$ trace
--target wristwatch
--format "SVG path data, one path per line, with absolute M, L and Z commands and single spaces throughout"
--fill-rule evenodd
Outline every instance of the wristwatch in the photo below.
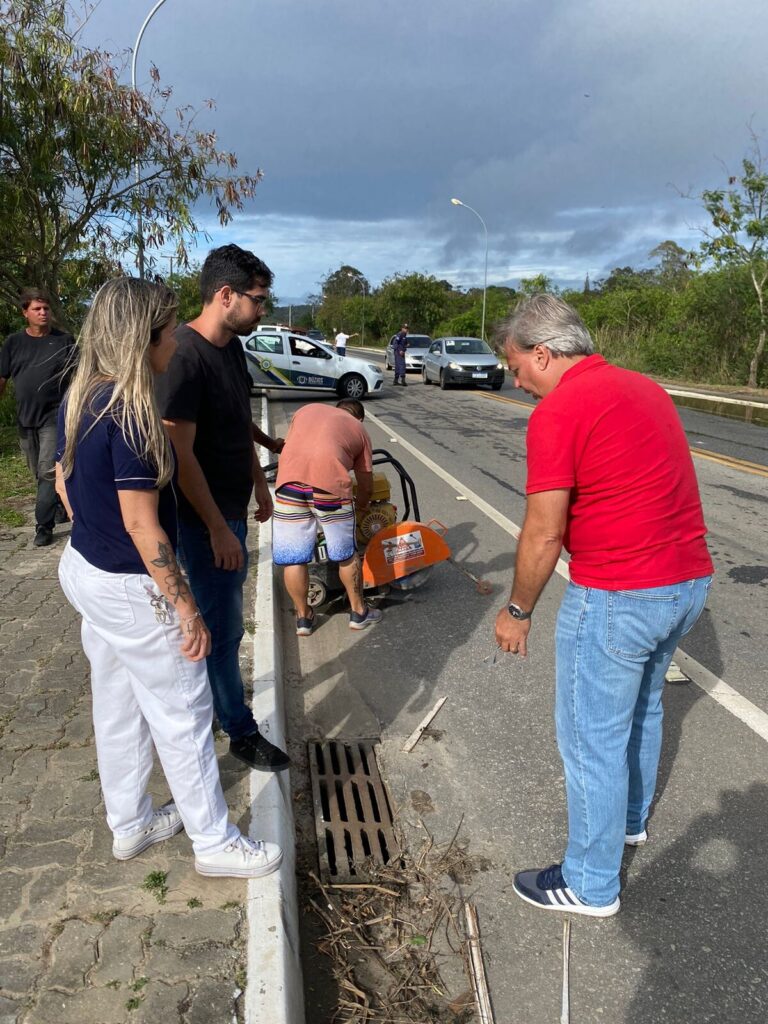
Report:
M 531 619 L 532 615 L 532 612 L 526 612 L 517 605 L 513 603 L 510 603 L 507 609 L 509 613 L 514 619 L 522 621 Z

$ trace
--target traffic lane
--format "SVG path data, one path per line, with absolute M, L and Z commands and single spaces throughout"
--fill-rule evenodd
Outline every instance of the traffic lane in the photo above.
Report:
M 764 508 L 768 495 L 768 480 L 703 460 L 695 460 L 716 571 L 707 612 L 681 645 L 683 650 L 764 710 L 768 711 L 768 696 L 765 685 L 767 652 L 763 640 L 768 609 L 768 573 L 764 551 Z M 472 392 L 442 392 L 438 389 L 421 386 L 414 390 L 402 389 L 378 402 L 374 414 L 519 526 L 525 515 L 525 435 L 528 417 L 525 410 L 516 405 L 483 399 Z M 402 460 L 410 467 L 413 461 L 411 456 Z
M 544 865 L 562 856 L 566 827 L 561 768 L 552 726 L 555 615 L 565 583 L 556 576 L 546 590 L 536 612 L 529 659 L 500 655 L 493 661 L 493 621 L 512 577 L 512 539 L 465 502 L 457 502 L 455 492 L 418 463 L 411 468 L 427 515 L 440 509 L 456 559 L 467 558 L 495 587 L 487 598 L 448 565 L 438 566 L 425 586 L 400 601 L 386 601 L 384 621 L 363 634 L 350 633 L 343 611 L 321 616 L 318 632 L 306 640 L 296 638 L 286 614 L 285 643 L 300 665 L 290 684 L 300 688 L 305 707 L 304 736 L 382 737 L 384 774 L 416 855 L 427 830 L 439 842 L 448 842 L 463 817 L 460 839 L 470 843 L 466 888 L 479 908 L 488 973 L 498 1019 L 543 1022 L 555 1019 L 559 996 L 561 922 L 524 905 L 510 890 L 515 870 Z M 757 1019 L 754 989 L 751 985 L 765 895 L 759 888 L 757 914 L 751 917 L 752 892 L 741 887 L 742 860 L 755 873 L 762 841 L 758 824 L 736 830 L 736 812 L 764 813 L 766 800 L 756 776 L 764 755 L 762 742 L 691 685 L 668 688 L 664 754 L 649 846 L 627 854 L 623 913 L 610 922 L 574 922 L 572 999 L 580 1019 L 631 1020 L 651 988 L 658 1005 L 693 1006 L 716 1014 L 702 1020 L 728 1020 L 731 1008 L 745 1019 Z M 449 699 L 411 755 L 402 754 L 402 743 L 441 696 Z M 665 931 L 673 934 L 675 949 L 663 954 L 683 976 L 682 984 L 660 969 L 659 950 Z M 705 933 L 725 936 L 713 956 L 701 953 Z M 371 424 L 369 429 L 376 447 L 391 445 L 386 434 Z M 735 993 L 717 989 L 722 977 L 736 980 Z M 711 898 L 715 883 L 725 905 Z M 501 552 L 490 565 L 486 552 Z M 669 1019 L 689 1019 L 681 1012 Z
M 766 622 L 768 618 L 768 561 L 765 550 L 765 518 L 768 501 L 768 479 L 751 475 L 707 461 L 695 460 L 705 518 L 708 530 L 707 541 L 715 568 L 715 574 L 705 610 L 696 626 L 680 645 L 683 649 L 763 710 L 768 711 L 768 650 L 765 643 Z
M 691 446 L 746 460 L 768 467 L 768 428 L 679 406 L 678 411 Z M 515 386 L 507 374 L 500 394 L 508 398 L 512 398 L 533 409 L 537 402 Z M 421 383 L 420 375 L 407 374 L 408 383 Z M 374 361 L 383 361 L 383 356 L 371 354 Z M 489 393 L 484 389 L 480 389 L 479 394 Z
M 768 697 L 765 684 L 768 654 L 763 640 L 768 609 L 768 571 L 764 551 L 764 509 L 768 494 L 768 480 L 703 460 L 695 460 L 716 571 L 707 611 L 681 645 L 683 650 L 762 709 L 768 711 Z M 525 512 L 525 436 L 529 413 L 518 405 L 483 399 L 471 391 L 442 391 L 418 384 L 414 387 L 390 389 L 375 404 L 367 403 L 365 407 L 518 525 L 522 525 Z M 433 484 L 430 475 L 425 479 L 421 501 L 422 518 L 441 517 L 427 497 Z M 303 402 L 272 403 L 289 415 Z M 401 458 L 407 468 L 413 469 L 414 458 L 406 453 Z M 382 447 L 394 448 L 388 434 L 380 439 Z M 481 570 L 484 553 L 480 552 L 474 571 Z

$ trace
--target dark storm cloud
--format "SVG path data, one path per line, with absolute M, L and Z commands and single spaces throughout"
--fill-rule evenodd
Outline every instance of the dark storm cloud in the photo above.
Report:
M 548 2 L 415 0 L 409 3 L 293 0 L 230 0 L 217 6 L 197 0 L 167 0 L 147 31 L 140 54 L 140 77 L 145 83 L 150 60 L 157 64 L 180 104 L 216 98 L 216 113 L 203 115 L 201 125 L 215 127 L 222 145 L 237 152 L 241 167 L 266 171 L 257 198 L 233 231 L 268 247 L 285 266 L 283 292 L 310 291 L 332 258 L 356 263 L 375 281 L 397 270 L 420 268 L 465 284 L 477 284 L 483 244 L 482 229 L 471 213 L 449 205 L 453 194 L 475 207 L 489 224 L 490 280 L 504 280 L 521 266 L 573 279 L 647 252 L 667 236 L 692 245 L 702 212 L 670 187 L 701 189 L 725 180 L 720 160 L 736 171 L 748 143 L 747 122 L 760 132 L 768 128 L 765 45 L 768 7 L 762 0 L 676 0 L 622 6 L 610 0 L 552 0 Z M 144 13 L 115 0 L 103 0 L 88 27 L 88 39 L 130 48 Z

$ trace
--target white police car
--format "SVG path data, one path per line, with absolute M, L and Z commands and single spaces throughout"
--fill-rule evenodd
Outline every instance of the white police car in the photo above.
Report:
M 252 386 L 256 389 L 319 390 L 335 392 L 342 397 L 360 399 L 368 394 L 382 391 L 383 375 L 380 366 L 355 357 L 337 355 L 332 347 L 287 329 L 262 325 L 252 336 L 241 338 Z

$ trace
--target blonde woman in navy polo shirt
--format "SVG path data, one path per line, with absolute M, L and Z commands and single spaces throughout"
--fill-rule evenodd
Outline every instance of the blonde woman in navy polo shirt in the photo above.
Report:
M 66 597 L 82 617 L 82 644 L 91 666 L 94 729 L 100 777 L 115 858 L 125 861 L 185 828 L 194 847 L 196 871 L 205 875 L 254 877 L 271 873 L 283 858 L 277 845 L 247 840 L 228 819 L 212 740 L 212 702 L 205 664 L 211 638 L 176 558 L 175 457 L 154 400 L 154 376 L 164 372 L 175 350 L 176 296 L 164 286 L 122 277 L 105 285 L 95 298 L 79 339 L 80 363 L 58 418 L 57 489 L 73 521 L 71 540 L 63 554 L 58 572 Z M 155 745 L 174 800 L 154 810 L 147 791 Z

